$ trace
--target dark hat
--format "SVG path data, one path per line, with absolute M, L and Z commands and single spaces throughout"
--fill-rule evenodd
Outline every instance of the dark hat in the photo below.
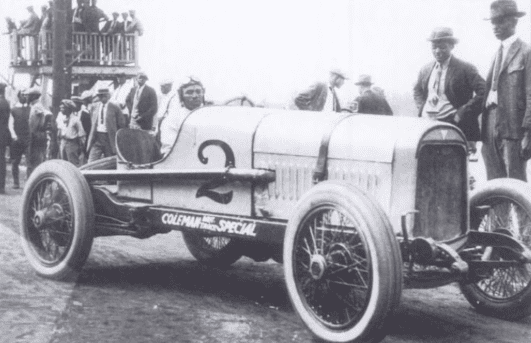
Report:
M 346 73 L 341 70 L 337 68 L 330 70 L 330 74 L 333 74 L 342 77 L 344 79 L 349 79 Z
M 118 12 L 112 12 L 112 15 L 114 16 L 118 16 L 121 14 Z
M 434 42 L 439 41 L 447 41 L 451 42 L 455 44 L 458 42 L 458 39 L 453 36 L 453 31 L 451 28 L 447 27 L 436 27 L 432 32 L 429 38 L 428 37 L 428 41 Z
M 523 16 L 527 13 L 518 11 L 517 5 L 516 1 L 512 0 L 497 0 L 492 2 L 490 8 L 491 15 L 490 18 L 485 18 L 485 20 L 491 20 L 499 18 L 508 17 L 516 17 L 518 18 Z
M 63 99 L 61 102 L 61 104 L 65 106 L 67 108 L 71 109 L 73 112 L 76 108 L 76 106 L 75 104 L 72 100 L 68 99 Z
M 358 81 L 354 84 L 357 85 L 372 85 L 372 79 L 370 75 L 369 75 L 364 74 L 360 75 Z
M 100 88 L 101 89 L 98 89 L 97 93 L 98 97 L 100 95 L 106 95 L 110 94 L 110 92 L 108 88 Z

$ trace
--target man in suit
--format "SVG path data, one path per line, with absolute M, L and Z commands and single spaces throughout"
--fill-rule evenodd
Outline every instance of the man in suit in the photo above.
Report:
M 10 148 L 12 163 L 13 189 L 20 189 L 19 174 L 19 167 L 23 154 L 28 161 L 29 157 L 29 150 L 28 152 L 30 136 L 29 123 L 30 108 L 27 104 L 27 100 L 22 91 L 19 91 L 17 95 L 19 101 L 11 110 L 11 116 L 9 122 L 9 129 L 11 133 L 12 143 Z
M 452 28 L 441 27 L 435 28 L 428 39 L 431 43 L 432 51 L 435 61 L 430 62 L 421 69 L 414 90 L 414 97 L 419 113 L 419 117 L 429 118 L 457 125 L 463 132 L 469 142 L 469 149 L 473 154 L 476 150 L 475 142 L 480 140 L 479 117 L 485 92 L 485 81 L 479 74 L 476 67 L 453 56 L 452 51 L 458 40 L 454 37 Z
M 118 130 L 125 127 L 125 122 L 120 108 L 116 104 L 109 102 L 110 94 L 108 88 L 98 89 L 97 95 L 100 102 L 91 108 L 91 115 L 92 123 L 87 145 L 89 152 L 88 163 L 106 157 L 111 156 L 116 154 L 116 146 L 115 137 Z
M 157 101 L 157 95 L 155 89 L 145 84 L 149 77 L 143 72 L 139 72 L 136 79 L 137 84 L 130 92 L 126 100 L 126 101 L 131 117 L 129 126 L 133 129 L 139 129 L 151 131 L 153 126 L 153 119 L 158 110 Z
M 490 8 L 491 14 L 490 19 L 494 34 L 501 43 L 490 69 L 487 79 L 487 86 L 488 94 L 485 99 L 482 126 L 482 137 L 483 145 L 482 152 L 486 165 L 487 179 L 510 177 L 526 181 L 526 164 L 531 155 L 531 48 L 514 34 L 518 19 L 526 14 L 518 10 L 515 0 L 497 0 L 492 3 Z
M 360 75 L 358 82 L 355 83 L 355 85 L 359 86 L 359 95 L 354 101 L 351 105 L 351 111 L 358 113 L 370 114 L 385 115 L 392 115 L 393 113 L 391 108 L 384 96 L 377 93 L 370 87 L 373 85 L 371 75 Z
M 328 84 L 322 82 L 318 82 L 314 84 L 307 89 L 297 95 L 294 100 L 295 104 L 300 110 L 319 111 L 330 111 L 341 112 L 341 107 L 335 90 L 341 88 L 344 82 L 348 78 L 345 73 L 337 69 L 330 71 Z

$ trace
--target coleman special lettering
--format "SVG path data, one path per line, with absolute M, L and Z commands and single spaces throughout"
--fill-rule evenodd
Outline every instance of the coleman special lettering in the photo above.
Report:
M 206 215 L 199 215 L 175 213 L 167 213 L 162 214 L 161 219 L 162 223 L 166 225 L 172 225 L 186 228 L 207 230 L 209 231 L 233 234 L 255 237 L 256 235 L 255 228 L 256 230 L 256 223 L 252 221 L 238 221 L 226 219 L 222 219 L 214 216 Z

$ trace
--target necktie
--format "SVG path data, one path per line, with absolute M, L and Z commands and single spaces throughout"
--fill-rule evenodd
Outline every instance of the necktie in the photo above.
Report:
M 442 73 L 442 68 L 440 64 L 441 63 L 437 63 L 435 67 L 436 71 L 435 79 L 434 81 L 433 88 L 436 94 L 439 95 L 440 95 L 440 84 Z
M 500 45 L 500 47 L 498 50 L 495 62 L 494 72 L 492 84 L 492 89 L 493 91 L 497 91 L 498 81 L 502 63 L 503 55 L 503 45 Z
M 332 94 L 333 98 L 333 111 L 338 112 L 339 112 L 338 106 L 339 107 L 337 96 L 334 87 L 329 87 L 330 90 Z
M 103 104 L 101 105 L 100 118 L 100 124 L 104 124 L 104 109 L 105 105 Z

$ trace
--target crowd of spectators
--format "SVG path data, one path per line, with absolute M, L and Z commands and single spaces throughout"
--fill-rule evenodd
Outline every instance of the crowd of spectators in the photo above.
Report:
M 95 52 L 99 52 L 97 57 L 105 57 L 112 52 L 112 46 L 124 46 L 124 42 L 120 40 L 118 36 L 126 34 L 137 34 L 142 37 L 144 30 L 143 26 L 134 9 L 122 13 L 116 12 L 112 12 L 110 16 L 97 6 L 97 0 L 77 0 L 77 6 L 71 11 L 72 33 L 79 33 L 96 34 L 104 36 L 96 46 L 92 47 Z M 18 63 L 35 62 L 38 56 L 37 51 L 46 49 L 50 43 L 46 35 L 52 31 L 53 17 L 53 1 L 49 1 L 48 4 L 41 7 L 41 15 L 37 14 L 33 6 L 27 6 L 28 17 L 20 22 L 18 26 L 12 18 L 6 16 L 7 34 L 17 34 L 17 45 L 19 50 L 17 56 Z M 104 41 L 108 39 L 107 48 L 103 49 L 100 45 L 105 45 Z M 112 37 L 117 37 L 116 42 L 112 44 Z M 104 53 L 100 50 L 106 50 Z

